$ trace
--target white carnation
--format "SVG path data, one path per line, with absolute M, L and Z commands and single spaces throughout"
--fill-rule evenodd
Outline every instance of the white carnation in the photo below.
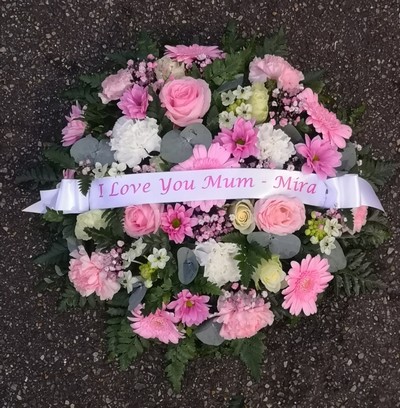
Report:
M 231 243 L 218 243 L 214 240 L 209 240 L 208 242 L 197 244 L 194 253 L 200 265 L 205 267 L 204 270 L 204 276 L 211 282 L 220 287 L 229 282 L 234 282 L 239 281 L 241 276 L 238 261 L 233 258 L 238 254 L 239 248 L 237 244 Z
M 75 228 L 75 234 L 76 238 L 83 240 L 89 240 L 92 238 L 83 230 L 86 228 L 92 228 L 99 229 L 104 228 L 108 225 L 102 217 L 104 210 L 92 210 L 87 212 L 82 213 L 77 216 L 77 220 Z
M 150 152 L 155 151 L 160 151 L 161 139 L 158 134 L 158 127 L 156 119 L 146 117 L 144 120 L 134 120 L 123 116 L 116 122 L 112 131 L 112 137 L 110 141 L 111 150 L 115 151 L 114 156 L 115 160 L 121 163 L 125 163 L 130 167 L 138 166 L 144 158 L 148 157 Z
M 259 127 L 257 148 L 258 147 L 260 152 L 258 158 L 261 160 L 269 160 L 278 168 L 282 168 L 285 163 L 290 159 L 290 157 L 296 153 L 294 146 L 289 137 L 286 133 L 279 129 L 274 129 L 271 123 L 265 123 Z

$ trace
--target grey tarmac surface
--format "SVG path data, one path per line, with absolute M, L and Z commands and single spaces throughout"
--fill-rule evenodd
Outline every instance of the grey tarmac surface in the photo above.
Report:
M 376 269 L 388 286 L 385 290 L 356 298 L 330 298 L 322 304 L 318 315 L 302 320 L 295 328 L 275 324 L 267 333 L 267 348 L 261 382 L 253 382 L 240 362 L 232 359 L 206 359 L 190 364 L 181 394 L 174 395 L 164 376 L 161 347 L 137 361 L 128 371 L 120 372 L 116 365 L 105 362 L 106 348 L 101 312 L 79 310 L 66 314 L 56 313 L 58 293 L 41 294 L 33 290 L 43 272 L 31 264 L 31 259 L 47 246 L 49 237 L 36 215 L 21 213 L 21 209 L 36 201 L 39 192 L 16 187 L 13 181 L 16 174 L 37 161 L 43 144 L 59 137 L 68 108 L 57 95 L 79 75 L 102 70 L 106 53 L 132 46 L 139 30 L 147 29 L 162 39 L 189 41 L 195 33 L 204 42 L 211 44 L 219 40 L 226 22 L 231 18 L 236 19 L 246 34 L 265 34 L 281 26 L 287 31 L 291 63 L 304 71 L 325 68 L 329 91 L 345 105 L 356 106 L 364 101 L 368 108 L 357 141 L 361 144 L 372 143 L 378 156 L 400 161 L 399 106 L 399 85 L 400 39 L 399 2 L 392 0 L 304 0 L 238 1 L 234 0 L 152 1 L 102 0 L 1 0 L 1 34 L 0 57 L 1 105 L 0 219 L 1 224 L 0 377 L 0 400 L 3 408 L 20 407 L 136 407 L 141 408 L 166 407 L 226 407 L 231 394 L 243 394 L 248 407 L 400 407 L 400 283 L 398 262 L 400 246 L 399 175 L 382 192 L 382 198 L 393 228 L 393 236 L 389 243 L 374 254 Z

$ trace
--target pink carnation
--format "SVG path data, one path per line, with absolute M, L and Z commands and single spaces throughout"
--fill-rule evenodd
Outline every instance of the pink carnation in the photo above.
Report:
M 333 275 L 328 271 L 329 267 L 329 262 L 318 255 L 314 257 L 308 255 L 301 262 L 301 264 L 295 261 L 291 261 L 291 267 L 286 278 L 288 287 L 281 292 L 285 297 L 281 307 L 289 310 L 291 314 L 298 315 L 303 311 L 306 316 L 317 312 L 316 302 L 318 294 L 322 293 L 328 285 L 328 282 L 333 279 Z
M 202 60 L 210 59 L 210 60 L 223 58 L 224 54 L 217 46 L 202 46 L 195 44 L 188 46 L 183 45 L 171 46 L 168 45 L 164 47 L 168 50 L 164 55 L 168 57 L 179 62 L 182 62 L 186 64 L 191 64 L 195 60 L 204 61 Z
M 353 221 L 353 225 L 354 223 L 352 234 L 360 232 L 362 228 L 366 223 L 367 222 L 368 208 L 367 206 L 359 206 L 361 207 L 354 208 L 352 209 Z
M 77 101 L 76 104 L 71 106 L 70 116 L 65 117 L 68 122 L 66 126 L 62 129 L 62 146 L 68 146 L 72 145 L 77 141 L 83 137 L 86 128 L 86 124 L 83 120 L 83 111 Z
M 120 100 L 117 105 L 121 110 L 124 115 L 131 119 L 145 119 L 149 101 L 149 95 L 147 89 L 135 84 L 131 89 L 127 89 L 123 94 Z
M 206 304 L 210 300 L 209 296 L 192 295 L 188 289 L 183 289 L 177 296 L 177 300 L 170 302 L 168 306 L 169 309 L 174 309 L 175 316 L 183 323 L 187 325 L 187 326 L 198 325 L 204 322 L 209 316 L 209 308 L 210 306 Z
M 83 296 L 88 296 L 95 292 L 102 300 L 111 299 L 115 293 L 119 292 L 120 285 L 117 281 L 117 272 L 113 264 L 114 258 L 108 253 L 93 252 L 90 257 L 82 245 L 79 248 L 71 253 L 71 257 L 69 270 L 69 278 L 78 292 Z
M 192 229 L 193 226 L 197 225 L 198 221 L 197 218 L 192 217 L 194 209 L 186 209 L 185 206 L 178 203 L 176 203 L 174 208 L 172 205 L 167 205 L 167 210 L 161 214 L 161 229 L 168 234 L 170 240 L 172 240 L 176 243 L 183 243 L 185 236 L 194 237 Z
M 146 339 L 157 339 L 165 344 L 172 343 L 177 344 L 180 339 L 184 337 L 182 333 L 180 333 L 176 325 L 179 320 L 174 314 L 165 310 L 167 306 L 163 305 L 162 309 L 157 309 L 154 313 L 144 316 L 140 310 L 144 307 L 139 304 L 132 312 L 133 317 L 128 317 L 129 320 L 133 322 L 131 325 L 133 332 Z
M 225 339 L 229 340 L 252 337 L 260 330 L 268 325 L 272 325 L 274 319 L 274 315 L 270 308 L 270 303 L 265 303 L 264 299 L 256 294 L 255 290 L 253 289 L 246 293 L 242 289 L 233 294 L 226 291 L 218 298 L 217 307 L 218 311 L 216 321 L 222 324 L 220 335 Z
M 233 168 L 241 167 L 236 159 L 232 159 L 230 153 L 218 144 L 212 144 L 208 149 L 203 145 L 195 145 L 193 151 L 193 155 L 185 161 L 171 168 L 171 171 L 178 171 L 197 170 L 210 169 Z M 225 200 L 209 200 L 205 201 L 192 201 L 187 203 L 190 207 L 195 208 L 199 206 L 202 211 L 208 212 L 213 205 L 222 206 L 225 204 Z
M 268 80 L 276 80 L 278 88 L 283 89 L 291 94 L 295 94 L 303 88 L 300 82 L 304 79 L 304 75 L 289 64 L 286 60 L 281 57 L 267 54 L 262 58 L 256 58 L 249 64 L 249 78 L 250 82 L 265 82 Z
M 296 145 L 296 149 L 299 154 L 306 158 L 306 162 L 302 165 L 302 172 L 305 174 L 310 174 L 314 172 L 323 180 L 329 177 L 334 177 L 336 174 L 335 167 L 341 166 L 341 154 L 328 142 L 323 140 L 318 136 L 312 139 L 307 135 L 305 135 L 305 144 L 301 143 Z
M 131 71 L 128 69 L 121 69 L 115 74 L 110 75 L 106 77 L 102 83 L 102 92 L 98 94 L 103 103 L 106 104 L 113 100 L 118 100 L 123 94 L 127 89 L 131 87 L 132 75 Z
M 257 143 L 257 136 L 258 130 L 254 127 L 255 121 L 246 121 L 240 117 L 236 121 L 232 130 L 222 128 L 220 133 L 215 137 L 214 142 L 218 143 L 234 157 L 238 159 L 244 159 L 250 156 L 258 156 L 259 151 L 256 145 Z

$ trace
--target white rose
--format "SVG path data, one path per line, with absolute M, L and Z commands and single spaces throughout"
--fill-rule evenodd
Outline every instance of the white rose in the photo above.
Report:
M 177 79 L 181 78 L 185 76 L 185 70 L 184 65 L 178 62 L 174 61 L 168 57 L 165 56 L 155 62 L 157 63 L 155 70 L 157 80 L 162 80 L 166 81 L 171 78 Z
M 75 232 L 76 238 L 83 240 L 89 240 L 92 238 L 83 230 L 86 228 L 93 228 L 97 229 L 104 228 L 108 225 L 107 224 L 102 217 L 104 210 L 93 210 L 77 215 L 77 222 L 75 228 Z

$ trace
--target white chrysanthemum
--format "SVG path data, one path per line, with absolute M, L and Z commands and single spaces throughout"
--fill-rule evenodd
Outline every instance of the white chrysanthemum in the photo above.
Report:
M 229 282 L 236 282 L 240 280 L 240 270 L 238 265 L 238 261 L 233 258 L 238 254 L 239 249 L 238 245 L 231 243 L 218 243 L 214 240 L 210 240 L 204 243 L 197 244 L 194 253 L 200 265 L 205 267 L 204 270 L 204 276 L 211 282 L 220 287 Z
M 235 122 L 237 118 L 236 117 L 233 112 L 230 112 L 224 111 L 219 114 L 219 126 L 222 130 L 222 128 L 229 129 L 229 130 L 232 129 Z
M 285 163 L 290 159 L 290 157 L 296 153 L 293 143 L 291 141 L 289 136 L 280 129 L 274 129 L 271 123 L 265 123 L 259 127 L 257 146 L 260 152 L 258 158 L 262 160 L 268 160 L 274 164 L 278 168 L 282 168 Z
M 77 216 L 77 220 L 75 228 L 75 235 L 77 239 L 85 240 L 89 240 L 92 238 L 83 230 L 86 228 L 93 228 L 97 229 L 106 228 L 107 224 L 102 216 L 104 212 L 103 210 L 92 210 L 87 212 L 82 213 Z
M 158 134 L 158 127 L 156 119 L 146 117 L 144 120 L 134 120 L 126 117 L 122 117 L 117 120 L 112 131 L 112 136 L 110 140 L 111 150 L 115 151 L 114 156 L 115 160 L 121 163 L 125 163 L 129 167 L 133 167 L 139 165 L 144 158 L 148 157 L 150 152 L 155 151 L 160 151 L 161 139 Z

